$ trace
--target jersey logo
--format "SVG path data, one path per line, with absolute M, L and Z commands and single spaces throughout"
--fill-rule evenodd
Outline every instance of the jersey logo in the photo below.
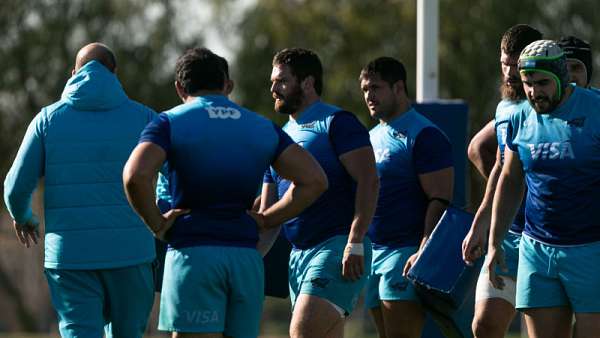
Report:
M 401 281 L 390 284 L 390 288 L 391 288 L 398 291 L 403 291 L 407 289 L 408 285 L 408 281 L 404 280 L 406 281 Z
M 407 131 L 399 131 L 395 130 L 392 132 L 392 136 L 397 139 L 401 139 L 401 140 L 406 138 L 406 135 Z
M 326 288 L 330 281 L 329 279 L 325 278 L 315 278 L 311 280 L 311 284 L 315 287 L 323 289 Z
M 189 323 L 202 324 L 215 323 L 219 321 L 218 312 L 213 310 L 197 310 L 195 311 L 184 311 L 186 318 Z
M 571 120 L 567 122 L 567 125 L 570 126 L 582 128 L 584 125 L 585 117 L 580 117 Z
M 532 159 L 535 160 L 539 159 L 544 160 L 548 159 L 552 160 L 557 159 L 574 159 L 575 157 L 571 143 L 567 141 L 563 142 L 556 142 L 546 143 L 532 144 L 528 144 L 531 154 Z
M 228 107 L 208 107 L 206 109 L 208 113 L 209 118 L 214 119 L 239 119 L 241 116 L 241 112 L 238 110 L 234 108 Z
M 308 123 L 302 124 L 301 124 L 298 126 L 302 129 L 314 129 L 315 125 L 316 125 L 316 121 L 313 121 Z
M 374 152 L 376 163 L 380 163 L 385 161 L 389 159 L 390 157 L 390 150 L 387 148 L 383 148 L 385 149 L 375 149 Z

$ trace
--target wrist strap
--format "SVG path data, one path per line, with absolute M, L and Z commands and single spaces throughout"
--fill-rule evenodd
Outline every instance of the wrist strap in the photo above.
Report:
M 364 256 L 364 244 L 362 243 L 347 243 L 346 248 L 345 246 L 345 251 L 352 255 Z

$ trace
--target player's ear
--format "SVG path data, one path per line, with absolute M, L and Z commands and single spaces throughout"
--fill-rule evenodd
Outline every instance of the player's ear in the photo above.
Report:
M 400 95 L 404 93 L 405 93 L 405 86 L 404 81 L 400 80 L 398 80 L 392 85 L 392 89 L 396 95 Z
M 314 90 L 314 85 L 315 81 L 313 76 L 307 76 L 301 83 L 301 87 L 304 92 L 308 91 L 312 89 Z
M 224 88 L 225 94 L 226 96 L 230 95 L 234 88 L 234 81 L 229 79 L 228 78 L 225 82 L 225 90 Z
M 188 96 L 189 96 L 179 81 L 175 81 L 175 83 L 174 83 L 177 94 L 183 102 L 185 102 Z

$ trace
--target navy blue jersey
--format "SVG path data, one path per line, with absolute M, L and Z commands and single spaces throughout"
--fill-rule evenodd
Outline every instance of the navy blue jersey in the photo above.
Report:
M 539 241 L 554 245 L 577 245 L 600 241 L 600 97 L 591 91 L 572 86 L 573 92 L 566 102 L 549 114 L 539 114 L 533 109 L 524 109 L 511 117 L 507 133 L 507 146 L 513 151 L 517 152 L 522 163 L 528 190 L 526 201 L 526 223 L 523 233 Z
M 377 208 L 368 232 L 375 248 L 380 247 L 392 248 L 410 246 L 418 246 L 423 236 L 428 199 L 421 186 L 418 175 L 424 174 L 453 166 L 451 145 L 447 137 L 428 119 L 412 109 L 388 123 L 381 123 L 370 131 L 370 139 L 374 149 L 378 174 L 380 181 L 380 188 Z
M 151 142 L 163 148 L 167 155 L 167 196 L 171 196 L 171 208 L 192 209 L 191 213 L 179 217 L 168 234 L 169 245 L 176 248 L 199 245 L 218 245 L 248 247 L 255 247 L 258 240 L 257 226 L 253 219 L 245 213 L 252 206 L 264 172 L 293 141 L 282 130 L 267 119 L 237 105 L 222 95 L 201 96 L 191 102 L 181 105 L 159 115 L 142 133 L 140 142 Z
M 309 107 L 295 120 L 290 120 L 283 128 L 295 142 L 311 153 L 323 169 L 328 179 L 329 187 L 314 203 L 295 218 L 285 223 L 283 227 L 284 233 L 293 246 L 300 249 L 310 248 L 333 236 L 349 233 L 354 214 L 355 192 L 355 183 L 338 158 L 343 154 L 356 149 L 370 145 L 368 132 L 352 113 L 343 111 L 337 107 L 318 101 Z M 283 196 L 289 187 L 290 182 L 278 176 L 272 168 L 265 174 L 264 183 L 277 183 L 279 199 Z
M 508 100 L 501 100 L 497 106 L 495 116 L 495 129 L 498 145 L 501 155 L 501 161 L 504 162 L 504 153 L 506 145 L 507 132 L 507 128 L 511 115 L 520 111 L 525 107 L 526 109 L 529 105 L 527 100 L 512 101 Z M 517 213 L 513 222 L 510 227 L 510 231 L 518 234 L 522 233 L 525 222 L 525 198 Z

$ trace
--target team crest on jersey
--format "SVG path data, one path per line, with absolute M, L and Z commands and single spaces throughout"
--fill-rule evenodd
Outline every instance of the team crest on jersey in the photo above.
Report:
M 392 132 L 392 136 L 397 139 L 405 139 L 406 137 L 406 131 L 399 131 L 393 130 Z
M 206 108 L 209 118 L 214 119 L 238 119 L 242 116 L 240 111 L 236 109 L 231 107 L 226 107 L 218 106 L 216 107 L 210 107 Z
M 380 163 L 385 161 L 389 159 L 390 157 L 390 152 L 389 148 L 385 148 L 381 149 L 375 149 L 374 152 L 376 163 Z
M 531 153 L 531 157 L 533 160 L 542 159 L 540 160 L 570 159 L 574 159 L 575 157 L 571 143 L 568 140 L 563 142 L 550 142 L 534 144 L 528 144 Z
M 581 128 L 584 126 L 585 118 L 586 117 L 578 117 L 580 118 L 575 118 L 571 120 L 567 121 L 567 125 L 569 126 Z
M 330 281 L 329 279 L 325 278 L 315 278 L 311 280 L 311 284 L 315 287 L 321 288 L 322 289 L 326 288 Z

